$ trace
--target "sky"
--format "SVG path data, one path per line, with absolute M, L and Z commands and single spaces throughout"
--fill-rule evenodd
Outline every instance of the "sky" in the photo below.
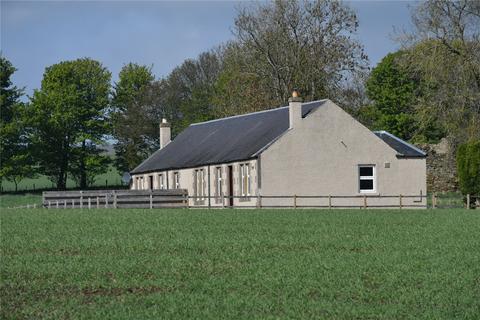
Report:
M 165 76 L 174 68 L 189 58 L 195 58 L 198 54 L 233 38 L 232 31 L 237 8 L 249 2 L 217 1 L 177 1 L 173 2 L 151 1 L 146 2 L 130 1 L 9 1 L 1 0 L 1 22 L 0 43 L 2 55 L 8 58 L 18 70 L 12 79 L 17 86 L 25 88 L 26 95 L 31 95 L 34 89 L 39 88 L 45 68 L 61 61 L 87 57 L 98 60 L 112 72 L 113 82 L 118 78 L 118 74 L 124 64 L 134 62 L 152 66 L 153 72 L 157 78 Z M 371 66 L 375 66 L 385 55 L 398 49 L 398 45 L 391 39 L 395 29 L 411 29 L 409 7 L 415 3 L 404 1 L 351 1 L 346 4 L 356 10 L 360 25 L 356 36 L 361 41 L 370 60 Z

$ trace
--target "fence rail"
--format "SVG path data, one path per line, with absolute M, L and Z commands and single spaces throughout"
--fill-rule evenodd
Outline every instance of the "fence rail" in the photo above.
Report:
M 96 208 L 166 208 L 187 207 L 188 195 L 187 190 L 181 189 L 174 190 L 118 190 L 100 190 L 78 191 L 65 191 L 61 192 L 57 191 L 47 192 L 43 192 L 42 201 L 44 208 L 85 208 L 89 209 Z
M 200 208 L 326 208 L 330 209 L 341 208 L 357 208 L 361 209 L 374 208 L 395 208 L 399 209 L 414 208 L 449 208 L 454 206 L 439 205 L 441 198 L 435 193 L 429 196 L 422 194 L 410 195 L 274 195 L 230 196 L 189 196 L 187 190 L 182 189 L 174 190 L 98 190 L 76 191 L 57 191 L 43 192 L 43 208 L 84 208 L 88 209 L 99 208 Z M 480 208 L 479 196 L 465 195 L 466 203 L 455 207 Z M 244 202 L 237 201 L 233 206 L 227 204 L 234 202 L 235 198 Z

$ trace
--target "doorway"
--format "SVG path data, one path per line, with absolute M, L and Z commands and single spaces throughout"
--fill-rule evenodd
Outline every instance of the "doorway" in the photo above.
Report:
M 153 190 L 153 177 L 151 174 L 149 177 L 149 189 L 152 190 Z
M 231 166 L 228 166 L 228 183 L 227 192 L 228 200 L 227 202 L 228 206 L 233 207 L 234 202 L 233 195 L 233 166 L 229 165 Z

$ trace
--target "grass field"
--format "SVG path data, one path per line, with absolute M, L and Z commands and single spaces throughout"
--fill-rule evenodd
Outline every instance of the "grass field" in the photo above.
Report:
M 24 179 L 18 183 L 18 190 L 25 190 L 30 191 L 36 189 L 54 188 L 55 186 L 46 176 L 40 175 L 33 179 Z M 114 185 L 116 186 L 122 183 L 120 174 L 117 169 L 111 166 L 106 173 L 99 175 L 95 178 L 94 186 L 98 186 L 101 187 L 106 185 L 106 184 L 110 186 Z M 2 183 L 2 190 L 6 192 L 15 190 L 15 186 L 13 182 L 4 180 Z M 75 181 L 71 179 L 67 179 L 67 188 L 74 188 L 78 186 Z
M 1 319 L 233 319 L 282 319 L 287 318 L 336 319 L 480 319 L 480 210 L 452 210 L 390 210 L 211 210 L 54 210 L 1 210 Z

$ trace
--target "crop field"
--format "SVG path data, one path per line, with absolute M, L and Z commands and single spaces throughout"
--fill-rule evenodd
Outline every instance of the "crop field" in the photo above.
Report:
M 287 318 L 334 319 L 480 319 L 480 210 L 153 210 L 117 210 L 111 209 L 89 210 L 3 209 L 0 214 L 1 224 L 1 319 L 283 319 Z

